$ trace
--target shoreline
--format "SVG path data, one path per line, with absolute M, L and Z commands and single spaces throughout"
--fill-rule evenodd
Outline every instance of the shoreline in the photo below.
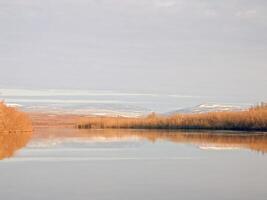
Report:
M 33 112 L 27 113 L 26 113 L 30 118 L 32 120 L 33 128 L 44 127 L 57 127 L 83 129 L 90 129 L 94 130 L 105 129 L 116 129 L 149 130 L 155 130 L 176 131 L 199 132 L 203 131 L 208 132 L 218 132 L 222 131 L 226 133 L 233 133 L 238 132 L 249 133 L 254 132 L 265 134 L 267 133 L 267 128 L 265 127 L 258 128 L 250 127 L 249 128 L 231 127 L 224 128 L 212 127 L 207 128 L 207 127 L 194 126 L 190 127 L 178 127 L 173 125 L 165 124 L 161 122 L 161 126 L 153 124 L 159 120 L 163 120 L 168 121 L 172 116 L 163 118 L 155 116 L 153 118 L 145 117 L 134 118 L 118 117 L 103 117 L 83 115 L 69 114 L 56 114 Z M 149 120 L 150 124 L 138 124 L 140 120 Z M 135 120 L 134 124 L 130 126 L 131 120 Z M 108 120 L 113 120 L 112 125 L 107 124 L 111 122 Z M 213 113 L 208 113 L 206 114 L 198 114 L 201 115 L 208 115 Z M 123 124 L 126 120 L 128 127 Z M 113 124 L 115 120 L 115 125 Z M 190 116 L 191 114 L 187 115 Z

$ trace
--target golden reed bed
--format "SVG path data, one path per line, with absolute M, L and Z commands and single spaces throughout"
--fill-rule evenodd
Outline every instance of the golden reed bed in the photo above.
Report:
M 5 132 L 24 131 L 32 131 L 32 124 L 30 118 L 24 113 L 19 111 L 15 108 L 9 107 L 7 107 L 4 103 L 0 102 L 0 132 Z
M 14 153 L 17 150 L 25 146 L 30 139 L 32 135 L 32 125 L 30 120 L 27 115 L 17 110 L 18 109 L 8 107 L 1 102 L 0 103 L 0 160 L 7 157 L 11 157 Z
M 154 114 L 152 114 L 146 117 L 133 118 L 121 117 L 89 117 L 80 121 L 77 125 L 77 127 L 82 129 L 103 128 L 114 128 L 147 129 L 196 129 L 219 130 L 229 130 L 252 131 L 267 131 L 267 104 L 262 104 L 246 111 L 232 112 L 214 112 L 198 114 L 178 114 L 170 116 L 161 116 Z

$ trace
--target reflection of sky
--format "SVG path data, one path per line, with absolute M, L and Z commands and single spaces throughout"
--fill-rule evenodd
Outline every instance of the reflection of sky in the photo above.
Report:
M 239 154 L 251 154 L 251 155 L 260 154 L 256 152 L 267 152 L 267 138 L 264 134 L 238 135 L 232 135 L 220 133 L 210 133 L 192 132 L 188 133 L 184 132 L 149 131 L 129 130 L 92 130 L 60 129 L 54 128 L 48 129 L 42 128 L 35 130 L 33 139 L 29 143 L 26 148 L 23 149 L 10 161 L 80 161 L 94 160 L 174 160 L 206 159 L 211 156 L 231 156 Z M 250 151 L 255 153 L 250 153 Z
M 47 162 L 51 161 L 55 162 L 66 161 L 101 161 L 139 160 L 150 161 L 179 160 L 198 160 L 215 158 L 216 156 L 225 157 L 235 157 L 239 155 L 252 155 L 257 156 L 258 154 L 254 152 L 253 154 L 241 146 L 229 145 L 230 146 L 210 143 L 206 143 L 204 148 L 200 148 L 202 144 L 186 142 L 186 143 L 181 142 L 177 143 L 164 140 L 160 140 L 153 142 L 137 137 L 113 138 L 106 138 L 104 139 L 100 137 L 86 138 L 74 138 L 71 137 L 67 138 L 58 138 L 34 139 L 29 143 L 27 147 L 18 152 L 16 156 L 7 160 L 7 162 L 14 161 L 42 161 Z M 216 151 L 214 151 L 213 147 L 216 147 Z M 232 151 L 228 151 L 230 147 Z
M 33 200 L 38 199 L 42 200 L 55 198 L 69 200 L 76 199 L 85 200 L 89 199 L 110 200 L 126 199 L 133 200 L 139 199 L 170 200 L 185 199 L 189 200 L 208 199 L 215 199 L 219 200 L 232 199 L 240 200 L 249 199 L 266 200 L 267 155 L 243 148 L 237 149 L 216 151 L 199 149 L 200 144 L 214 145 L 216 141 L 214 137 L 194 143 L 194 137 L 198 133 L 194 133 L 187 139 L 182 137 L 175 142 L 169 139 L 180 133 L 169 132 L 131 131 L 120 130 L 115 131 L 109 130 L 99 131 L 75 130 L 44 129 L 40 132 L 36 133 L 27 147 L 17 152 L 16 156 L 0 162 L 0 169 L 1 173 L 0 186 L 1 190 L 0 195 L 1 199 L 22 199 Z M 232 136 L 228 134 L 221 133 L 216 136 L 217 142 L 226 141 L 235 141 L 237 145 L 242 142 L 253 141 L 263 144 L 265 136 L 261 135 L 256 136 L 241 135 L 237 139 L 228 140 L 229 137 L 236 137 L 236 135 Z
M 202 151 L 189 145 L 179 145 L 168 142 L 159 142 L 155 144 L 145 143 L 135 149 L 121 149 L 121 151 L 111 151 L 107 149 L 104 151 L 55 152 L 33 152 L 26 149 L 20 152 L 18 157 L 2 162 L 0 166 L 1 176 L 0 182 L 1 190 L 0 196 L 4 199 L 17 199 L 18 196 L 22 199 L 33 200 L 38 199 L 42 200 L 55 198 L 69 200 L 75 199 L 84 200 L 91 199 L 108 200 L 116 200 L 126 198 L 130 200 L 142 199 L 150 199 L 159 200 L 166 199 L 170 200 L 185 199 L 189 200 L 208 199 L 215 199 L 219 200 L 232 199 L 240 200 L 249 199 L 265 200 L 266 196 L 266 173 L 267 157 L 246 151 L 214 152 Z

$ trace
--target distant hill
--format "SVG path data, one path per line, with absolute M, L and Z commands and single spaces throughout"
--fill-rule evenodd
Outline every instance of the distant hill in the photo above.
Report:
M 179 114 L 199 113 L 217 112 L 230 111 L 240 111 L 249 110 L 247 109 L 251 106 L 246 105 L 246 106 L 237 105 L 225 104 L 220 104 L 204 103 L 206 104 L 201 104 L 194 107 L 192 107 L 181 109 L 166 113 L 166 115 Z

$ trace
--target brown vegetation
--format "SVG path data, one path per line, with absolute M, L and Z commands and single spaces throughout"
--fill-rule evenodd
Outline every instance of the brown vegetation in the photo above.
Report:
M 27 115 L 17 110 L 16 108 L 8 107 L 1 102 L 0 103 L 0 132 L 5 132 L 24 131 L 32 131 L 32 125 L 30 120 Z
M 159 116 L 155 114 L 152 114 L 146 117 L 133 118 L 121 117 L 89 117 L 85 120 L 81 121 L 77 126 L 79 128 L 91 129 L 92 128 L 119 128 L 142 129 L 196 129 L 219 130 L 233 130 L 256 131 L 267 131 L 267 104 L 262 104 L 246 111 L 232 112 L 215 112 L 196 114 L 178 114 L 170 116 Z
M 21 148 L 26 145 L 30 138 L 32 134 L 32 127 L 30 119 L 23 113 L 14 108 L 11 108 L 4 105 L 4 103 L 0 102 L 0 159 L 2 159 L 6 157 L 9 157 L 13 155 L 15 151 Z

